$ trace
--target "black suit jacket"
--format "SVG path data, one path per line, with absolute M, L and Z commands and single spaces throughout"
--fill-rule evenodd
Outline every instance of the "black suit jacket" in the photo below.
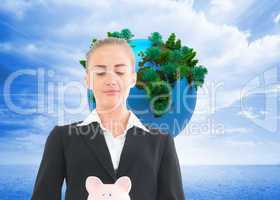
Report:
M 76 126 L 78 122 L 69 125 L 61 126 L 55 126 L 47 138 L 43 155 L 32 194 L 32 200 L 61 200 L 61 189 L 64 178 L 66 181 L 66 200 L 86 200 L 88 195 L 85 186 L 85 181 L 88 176 L 96 176 L 100 178 L 104 184 L 113 183 L 121 176 L 129 176 L 132 182 L 132 186 L 129 194 L 132 200 L 185 200 L 180 168 L 174 143 L 173 137 L 160 131 L 161 130 L 145 126 L 150 130 L 148 132 L 136 126 L 134 126 L 128 130 L 117 171 L 114 170 L 109 151 L 101 127 L 97 121 L 85 126 Z

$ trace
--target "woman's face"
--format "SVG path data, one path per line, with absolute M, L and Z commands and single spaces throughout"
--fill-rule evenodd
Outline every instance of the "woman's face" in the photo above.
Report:
M 92 89 L 93 91 L 96 102 L 96 105 L 99 109 L 108 111 L 109 110 L 118 108 L 119 106 L 123 106 L 129 94 L 130 88 L 135 86 L 137 77 L 137 73 L 132 70 L 134 67 L 131 61 L 131 58 L 126 48 L 122 46 L 105 45 L 97 49 L 89 56 L 88 61 L 88 71 L 85 78 L 88 88 Z

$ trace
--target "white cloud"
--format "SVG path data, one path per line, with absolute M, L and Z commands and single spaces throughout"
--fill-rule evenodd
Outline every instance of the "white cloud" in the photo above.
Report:
M 221 23 L 232 24 L 245 12 L 248 12 L 248 8 L 256 1 L 254 0 L 249 0 L 245 1 L 241 0 L 211 0 L 209 8 L 205 11 L 207 16 L 213 21 L 217 23 Z
M 249 133 L 253 131 L 249 128 L 243 127 L 236 127 L 234 128 L 226 128 L 225 131 L 226 135 L 228 133 Z
M 5 43 L 0 43 L 0 52 L 8 52 L 12 50 L 13 48 L 13 47 L 10 43 L 4 42 Z
M 230 24 L 252 4 L 253 0 L 245 1 L 238 0 L 234 2 L 230 0 L 222 1 L 213 0 L 207 12 L 197 12 L 192 9 L 192 1 L 158 1 L 154 0 L 134 1 L 92 1 L 88 0 L 76 1 L 39 1 L 38 12 L 44 13 L 45 7 L 54 10 L 59 14 L 49 17 L 57 22 L 53 24 L 45 24 L 44 34 L 51 39 L 41 43 L 34 40 L 27 44 L 0 43 L 0 51 L 18 52 L 41 59 L 58 58 L 59 63 L 52 64 L 53 68 L 58 68 L 61 79 L 68 81 L 75 80 L 82 77 L 82 67 L 78 64 L 78 60 L 83 57 L 88 47 L 91 37 L 105 37 L 107 31 L 117 31 L 123 28 L 130 28 L 137 38 L 145 38 L 152 32 L 156 31 L 161 32 L 165 40 L 170 32 L 175 32 L 185 45 L 192 47 L 196 50 L 200 63 L 206 66 L 209 72 L 206 79 L 205 90 L 200 89 L 198 97 L 197 110 L 193 117 L 192 122 L 207 118 L 208 114 L 213 111 L 212 107 L 219 108 L 227 106 L 239 99 L 242 84 L 257 72 L 265 69 L 279 60 L 280 54 L 280 35 L 267 35 L 249 43 L 250 32 L 242 31 L 235 26 Z M 228 156 L 226 152 L 222 155 L 222 147 L 215 148 L 210 152 L 206 152 L 213 147 L 208 144 L 209 140 L 187 137 L 181 141 L 183 146 L 182 153 L 187 152 L 183 159 L 187 161 L 195 154 L 197 159 L 195 163 L 204 162 L 205 157 L 210 156 L 207 161 L 218 162 L 219 159 L 224 161 Z M 5 1 L 1 8 L 23 17 L 27 17 L 30 4 L 20 6 L 14 1 Z M 227 129 L 228 132 L 245 132 L 249 130 L 239 128 Z M 45 118 L 39 118 L 38 126 L 43 126 Z M 252 118 L 256 117 L 250 112 L 242 114 Z M 71 8 L 75 8 L 75 13 L 69 14 Z M 201 115 L 198 111 L 206 111 Z M 216 89 L 216 83 L 221 85 Z M 56 43 L 50 41 L 55 38 Z M 211 156 L 217 155 L 215 159 Z M 212 19 L 217 18 L 218 22 Z M 238 160 L 238 156 L 234 159 Z
M 228 66 L 230 65 L 235 66 L 239 66 L 233 68 L 232 72 L 237 75 L 244 73 L 247 75 L 248 73 L 254 71 L 252 70 L 256 68 L 264 70 L 269 67 L 277 61 L 280 55 L 280 35 L 267 35 L 254 41 L 250 43 L 246 42 L 241 42 L 236 44 L 241 44 L 232 50 L 230 54 L 229 52 L 222 57 L 220 63 L 221 61 L 222 66 Z M 269 48 L 269 54 L 267 51 Z M 245 70 L 242 68 L 245 67 Z
M 225 139 L 213 137 L 199 136 L 177 136 L 175 140 L 176 148 L 178 155 L 179 161 L 181 165 L 237 165 L 272 164 L 279 164 L 279 142 L 275 141 L 265 142 L 259 141 L 245 140 L 241 140 L 238 138 L 229 138 Z
M 4 42 L 0 43 L 0 52 L 23 55 L 29 58 L 34 59 L 40 61 L 40 63 L 44 64 L 47 66 L 51 63 L 47 60 L 55 60 L 56 64 L 61 62 L 65 64 L 74 63 L 76 63 L 79 67 L 79 60 L 83 58 L 84 58 L 84 53 L 81 49 L 77 48 L 70 48 L 69 46 L 60 44 L 52 43 L 45 43 L 39 42 L 33 41 L 35 42 L 26 43 Z
M 10 12 L 16 16 L 18 20 L 19 19 L 23 19 L 26 11 L 33 5 L 34 5 L 34 1 L 32 5 L 29 1 L 18 1 L 6 0 L 2 0 L 0 6 L 0 10 L 8 12 Z
M 248 42 L 249 33 L 241 31 L 236 26 L 212 23 L 203 12 L 197 12 L 193 10 L 189 1 L 181 1 L 177 2 L 168 0 L 160 2 L 156 1 L 122 1 L 122 4 L 115 1 L 106 1 L 106 6 L 95 3 L 89 3 L 93 1 L 82 1 L 77 8 L 77 13 L 83 11 L 84 15 L 77 14 L 69 17 L 67 21 L 62 24 L 57 24 L 46 30 L 53 37 L 60 37 L 65 41 L 70 41 L 74 38 L 76 42 L 67 44 L 67 46 L 58 46 L 54 49 L 52 45 L 47 44 L 46 50 L 52 51 L 55 49 L 55 53 L 63 58 L 72 58 L 77 60 L 83 56 L 89 45 L 85 45 L 80 51 L 74 50 L 77 43 L 78 38 L 88 38 L 89 44 L 91 37 L 105 37 L 107 31 L 119 30 L 125 27 L 130 28 L 136 37 L 147 37 L 152 31 L 158 31 L 162 33 L 165 39 L 170 32 L 175 32 L 183 41 L 183 43 L 192 47 L 196 50 L 201 63 L 208 67 L 209 73 L 206 79 L 210 81 L 217 80 L 227 81 L 227 84 L 233 85 L 237 79 L 238 73 L 250 74 L 252 67 L 268 65 L 276 60 L 279 56 L 279 35 L 266 36 L 250 43 Z M 61 9 L 62 5 L 73 6 L 77 6 L 74 1 L 56 2 L 58 1 L 46 1 L 46 5 L 53 6 L 53 9 Z M 234 9 L 245 6 L 242 0 L 234 3 L 228 0 L 225 4 L 224 1 L 213 1 L 211 5 L 234 5 Z M 111 6 L 116 10 L 124 10 L 127 12 L 111 12 Z M 266 55 L 265 59 L 263 56 L 267 49 L 272 49 L 271 53 Z M 36 44 L 35 47 L 42 49 L 41 44 Z M 157 7 L 156 18 L 153 7 Z M 66 50 L 67 56 L 63 55 Z M 144 25 L 143 22 L 149 22 Z M 256 59 L 261 62 L 255 62 Z M 144 14 L 141 10 L 145 10 Z M 128 15 L 130 20 L 127 20 Z M 30 48 L 31 50 L 36 48 Z
M 158 1 L 124 1 L 121 3 L 114 1 L 107 1 L 105 5 L 101 5 L 87 1 L 82 1 L 77 8 L 77 12 L 83 11 L 84 16 L 76 15 L 70 16 L 66 23 L 60 24 L 47 30 L 53 37 L 60 37 L 67 41 L 74 39 L 87 37 L 89 42 L 92 36 L 104 37 L 107 31 L 118 30 L 125 27 L 129 27 L 137 37 L 147 37 L 152 31 L 160 31 L 166 39 L 168 34 L 175 31 L 185 44 L 195 48 L 198 53 L 198 57 L 203 65 L 209 68 L 209 74 L 206 79 L 210 81 L 222 79 L 224 80 L 231 75 L 224 74 L 224 77 L 217 77 L 216 74 L 221 74 L 221 70 L 230 71 L 225 64 L 229 64 L 229 58 L 235 50 L 235 53 L 248 44 L 247 38 L 249 33 L 240 32 L 235 26 L 220 25 L 210 22 L 202 12 L 195 12 L 192 8 L 192 1 L 181 1 L 177 2 L 171 1 L 163 1 L 159 3 Z M 22 52 L 29 52 L 29 55 L 34 55 L 43 57 L 52 56 L 60 57 L 62 62 L 73 61 L 83 58 L 83 49 L 78 50 L 71 43 L 66 46 L 60 46 L 47 43 L 41 44 L 34 43 L 28 45 L 23 48 Z M 43 5 L 59 9 L 63 6 L 77 6 L 74 1 L 59 2 L 55 1 L 48 1 Z M 126 12 L 111 12 L 112 7 L 116 10 L 126 10 Z M 157 13 L 155 18 L 154 6 L 157 6 Z M 143 21 L 150 21 L 144 25 Z M 227 95 L 222 95 L 218 100 Z M 106 16 L 106 18 L 101 17 L 99 16 Z M 145 10 L 144 14 L 141 10 Z M 128 15 L 130 20 L 127 20 Z
M 234 8 L 234 2 L 230 0 L 222 0 L 224 1 L 218 0 L 212 0 L 210 3 L 213 8 L 214 10 L 214 8 L 218 10 L 219 11 L 229 12 L 230 11 Z
M 46 139 L 48 134 L 39 134 L 27 133 L 29 134 L 24 133 L 23 136 L 19 136 L 15 138 L 15 142 L 21 145 L 24 152 L 25 151 L 29 151 L 33 152 L 37 151 L 41 152 L 42 148 L 43 149 L 45 142 Z
M 280 12 L 279 14 L 275 16 L 274 21 L 275 24 L 279 24 L 280 20 Z
M 254 112 L 252 107 L 246 107 L 246 110 L 242 110 L 237 113 L 238 115 L 243 116 L 251 120 L 258 118 L 260 116 L 255 112 Z

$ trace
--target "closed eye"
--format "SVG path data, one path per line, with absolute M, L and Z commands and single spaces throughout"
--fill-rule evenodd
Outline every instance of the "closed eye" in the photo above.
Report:
M 105 75 L 105 72 L 104 72 L 95 73 L 99 76 L 101 76 Z M 124 75 L 126 73 L 122 72 L 115 72 L 119 75 Z

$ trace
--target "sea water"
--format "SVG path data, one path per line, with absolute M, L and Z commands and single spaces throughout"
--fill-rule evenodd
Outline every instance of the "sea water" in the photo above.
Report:
M 186 200 L 280 200 L 280 166 L 268 165 L 264 165 L 260 166 L 186 166 L 181 168 L 183 183 Z M 0 200 L 28 200 L 30 199 L 36 176 L 38 170 L 38 166 L 28 165 L 0 165 Z M 64 185 L 63 191 L 65 191 L 65 187 Z

